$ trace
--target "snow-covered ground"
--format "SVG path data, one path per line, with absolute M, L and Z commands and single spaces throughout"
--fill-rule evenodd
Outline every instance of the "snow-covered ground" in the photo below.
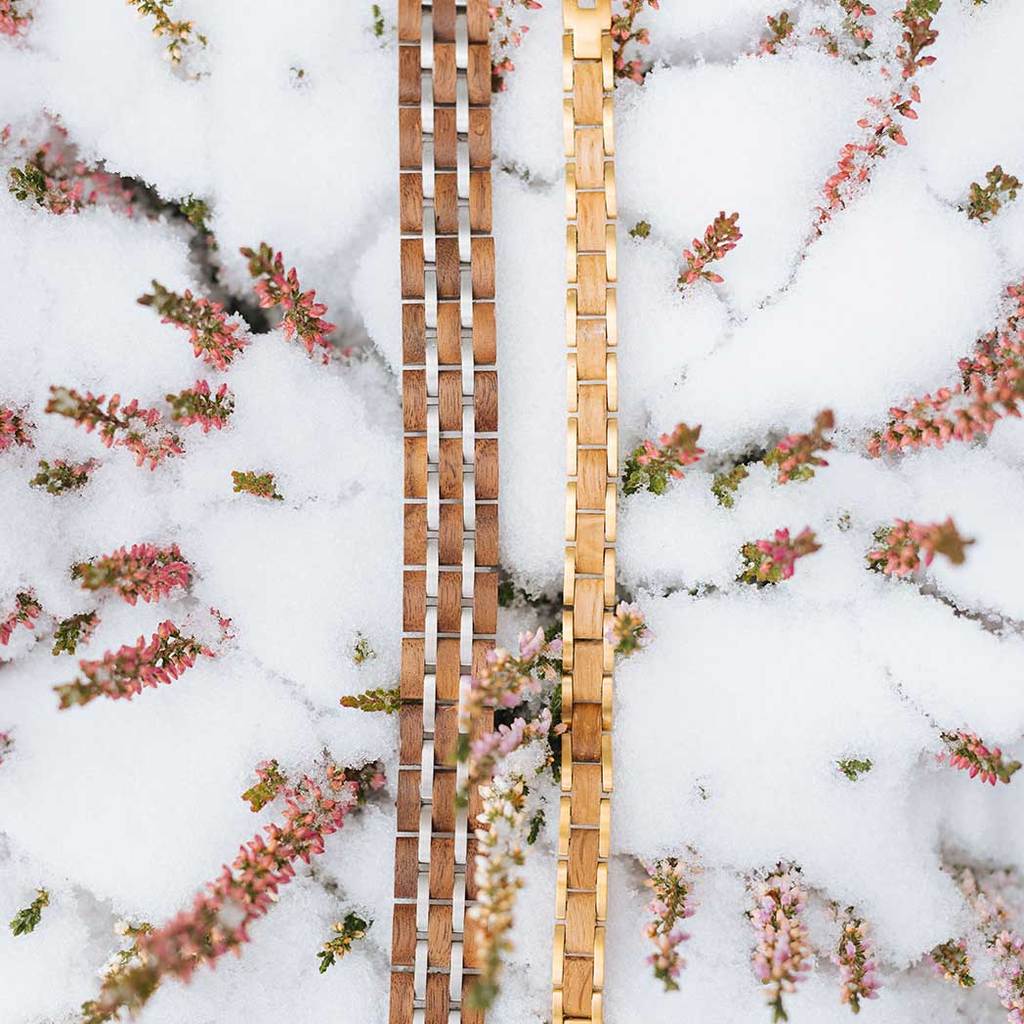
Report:
M 613 848 L 605 1021 L 761 1024 L 770 1015 L 753 974 L 745 876 L 783 860 L 801 865 L 817 967 L 787 1004 L 793 1024 L 846 1020 L 830 955 L 838 934 L 827 905 L 854 906 L 871 927 L 884 988 L 862 1017 L 878 1024 L 986 1023 L 1006 1019 L 991 988 L 956 989 L 922 962 L 929 949 L 964 932 L 969 914 L 947 870 L 953 864 L 1024 868 L 1024 779 L 992 788 L 936 762 L 940 730 L 969 729 L 1009 751 L 1024 749 L 1024 557 L 1015 536 L 1024 497 L 1024 424 L 1001 422 L 988 441 L 871 460 L 864 444 L 895 404 L 957 381 L 957 360 L 1002 317 L 1005 288 L 1024 272 L 1024 197 L 982 225 L 959 208 L 993 164 L 1023 175 L 1024 9 L 1012 0 L 945 0 L 906 147 L 890 146 L 867 188 L 814 237 L 822 186 L 881 84 L 878 63 L 828 56 L 807 29 L 843 20 L 834 0 L 795 0 L 787 6 L 799 32 L 774 55 L 756 53 L 777 1 L 665 0 L 645 16 L 654 68 L 643 83 L 617 90 L 622 451 L 683 421 L 701 425 L 705 459 L 661 495 L 638 493 L 620 504 L 619 585 L 643 607 L 655 638 L 617 671 Z M 47 887 L 51 902 L 30 936 L 0 928 L 0 1023 L 63 1024 L 96 989 L 120 919 L 161 922 L 181 909 L 273 812 L 254 815 L 240 798 L 262 758 L 297 772 L 328 749 L 342 764 L 380 758 L 394 782 L 397 729 L 393 719 L 338 707 L 339 696 L 394 683 L 398 670 L 402 533 L 394 1 L 381 4 L 385 32 L 378 39 L 369 1 L 177 0 L 174 16 L 193 18 L 209 42 L 176 68 L 124 0 L 34 0 L 23 38 L 0 37 L 0 126 L 12 126 L 0 155 L 5 173 L 56 114 L 84 160 L 144 183 L 168 202 L 193 195 L 209 202 L 222 293 L 252 302 L 241 246 L 272 243 L 362 354 L 324 366 L 276 329 L 259 334 L 224 374 L 200 366 L 184 335 L 135 302 L 155 278 L 171 289 L 208 290 L 186 222 L 97 206 L 57 217 L 0 189 L 0 406 L 26 410 L 34 444 L 0 451 L 0 619 L 30 587 L 44 614 L 0 649 L 0 729 L 14 740 L 0 767 L 0 925 Z M 495 189 L 501 413 L 502 566 L 531 593 L 557 594 L 563 559 L 564 314 L 560 3 L 544 0 L 495 105 Z M 315 1024 L 386 1021 L 394 821 L 388 799 L 374 799 L 256 925 L 243 956 L 158 990 L 140 1024 Z M 224 431 L 182 428 L 186 453 L 150 471 L 44 408 L 52 384 L 159 404 L 200 377 L 229 383 L 237 407 Z M 235 638 L 169 687 L 59 712 L 51 687 L 75 677 L 77 657 L 91 658 L 212 606 L 231 619 Z M 488 1019 L 500 1024 L 548 1020 L 556 813 L 529 856 L 504 993 Z M 679 992 L 665 993 L 646 967 L 645 892 L 639 861 L 692 850 L 701 863 Z M 195 571 L 189 594 L 135 606 L 80 590 L 68 567 L 135 541 L 178 546 Z M 938 522 L 950 516 L 973 543 L 961 567 L 937 558 L 923 589 L 864 569 L 874 532 L 896 518 Z M 752 464 L 729 509 L 710 492 L 715 471 L 810 425 L 822 408 L 836 413 L 835 449 L 812 480 L 780 486 L 767 466 Z M 758 589 L 736 582 L 742 543 L 807 525 L 823 545 L 782 585 Z M 739 212 L 743 238 L 721 266 L 725 282 L 677 288 L 681 252 L 721 210 Z M 375 921 L 364 941 L 323 975 L 315 955 L 334 921 L 355 906 Z M 58 497 L 26 485 L 40 459 L 100 460 L 87 487 Z M 51 656 L 53 623 L 93 607 L 102 621 L 81 655 Z M 274 471 L 283 502 L 231 492 L 231 470 Z M 890 52 L 897 38 L 891 0 L 877 0 L 875 53 Z M 835 761 L 870 758 L 873 770 L 851 783 Z M 502 637 L 537 622 L 521 610 L 503 615 Z M 358 665 L 351 656 L 361 635 L 376 655 Z

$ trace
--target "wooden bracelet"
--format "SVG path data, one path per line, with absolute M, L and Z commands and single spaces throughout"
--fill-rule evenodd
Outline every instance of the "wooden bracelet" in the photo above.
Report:
M 487 0 L 399 0 L 399 124 L 404 443 L 404 555 L 399 774 L 389 1023 L 394 1024 L 480 1024 L 483 1015 L 463 1005 L 463 989 L 477 969 L 469 907 L 474 899 L 472 826 L 480 807 L 477 791 L 471 792 L 468 808 L 456 804 L 466 765 L 456 766 L 460 703 L 468 678 L 495 644 L 498 580 L 498 483 L 496 346 L 494 311 L 494 247 L 491 232 L 491 67 Z M 490 712 L 472 724 L 472 733 L 492 728 Z
M 617 389 L 616 212 L 612 89 L 611 0 L 563 0 L 563 111 L 566 160 L 566 336 L 568 351 L 566 546 L 564 572 L 562 721 L 568 728 L 563 737 L 553 962 L 553 1024 L 602 1021 L 612 778 L 612 676 L 614 649 L 604 637 L 615 606 L 616 485 L 618 476 Z

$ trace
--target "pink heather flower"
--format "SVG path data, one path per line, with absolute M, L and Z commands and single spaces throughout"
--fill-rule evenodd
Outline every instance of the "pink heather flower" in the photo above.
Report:
M 906 408 L 894 407 L 889 410 L 889 422 L 885 429 L 874 434 L 868 444 L 868 453 L 876 458 L 884 452 L 905 451 L 928 447 L 942 448 L 949 440 L 966 441 L 988 434 L 1002 418 L 1021 416 L 1019 403 L 1024 394 L 1024 340 L 1020 331 L 1024 316 L 1024 284 L 1009 286 L 1006 293 L 1013 305 L 1002 326 L 990 332 L 976 342 L 973 354 L 960 360 L 961 383 L 951 388 L 945 387 L 916 399 Z
M 702 426 L 691 428 L 685 423 L 679 423 L 672 432 L 660 435 L 657 444 L 649 439 L 643 441 L 633 452 L 626 464 L 623 476 L 623 489 L 626 494 L 632 494 L 644 489 L 661 495 L 667 488 L 669 479 L 681 479 L 684 475 L 683 468 L 696 463 L 705 452 L 697 446 Z
M 80 580 L 85 590 L 113 589 L 132 606 L 140 599 L 147 603 L 158 600 L 171 593 L 174 589 L 187 587 L 191 579 L 191 567 L 182 557 L 176 543 L 162 549 L 146 543 L 119 548 L 110 554 L 88 561 L 72 566 L 72 577 Z
M 1024 938 L 1012 931 L 1002 930 L 995 937 L 992 943 L 992 949 L 996 962 L 991 983 L 995 989 L 1002 1005 L 1008 1012 L 1007 1024 L 1024 1024 Z
M 861 1000 L 877 998 L 881 984 L 876 975 L 877 967 L 875 962 L 866 924 L 855 915 L 852 907 L 847 907 L 842 922 L 842 930 L 837 948 L 831 959 L 840 970 L 840 1001 L 848 1005 L 854 1014 L 859 1013 Z
M 29 432 L 30 425 L 26 421 L 22 412 L 5 406 L 0 406 L 0 453 L 13 446 L 25 446 L 32 447 L 32 441 Z
M 239 953 L 249 938 L 250 925 L 268 912 L 276 900 L 278 891 L 295 876 L 298 861 L 306 863 L 325 850 L 325 839 L 342 828 L 345 820 L 379 784 L 382 778 L 378 764 L 346 770 L 328 763 L 323 783 L 304 775 L 295 786 L 287 785 L 280 790 L 285 802 L 282 823 L 272 823 L 242 846 L 230 867 L 225 866 L 220 876 L 195 897 L 192 906 L 163 926 L 138 936 L 138 963 L 103 979 L 98 997 L 82 1006 L 82 1024 L 102 1024 L 119 1019 L 122 1009 L 136 1014 L 168 975 L 187 983 L 200 965 L 212 966 L 227 952 Z
M 551 729 L 552 719 L 550 709 L 545 707 L 540 712 L 537 718 L 528 722 L 523 718 L 517 716 L 510 725 L 502 724 L 494 731 L 486 733 L 471 741 L 469 748 L 467 789 L 477 785 L 493 771 L 496 764 L 516 750 L 533 741 L 546 739 Z
M 647 907 L 651 920 L 644 926 L 644 934 L 654 943 L 655 951 L 648 956 L 647 961 L 653 968 L 654 976 L 664 984 L 665 991 L 679 990 L 677 979 L 686 962 L 679 950 L 679 946 L 690 937 L 681 927 L 681 923 L 695 913 L 691 900 L 692 883 L 691 876 L 696 870 L 683 864 L 677 857 L 667 857 L 645 865 L 648 875 L 645 883 L 652 892 L 652 898 Z
M 1013 760 L 1006 761 L 1000 748 L 996 747 L 989 749 L 976 734 L 962 731 L 941 733 L 941 738 L 948 748 L 948 752 L 939 755 L 939 760 L 947 760 L 952 767 L 967 771 L 971 778 L 978 778 L 983 782 L 995 786 L 997 781 L 1009 784 L 1013 775 L 1021 768 L 1021 762 Z
M 54 687 L 62 710 L 78 705 L 84 705 L 101 696 L 131 700 L 145 688 L 171 683 L 192 666 L 199 655 L 214 657 L 213 651 L 194 637 L 183 636 L 173 622 L 168 620 L 161 623 L 148 643 L 141 635 L 134 645 L 124 645 L 116 652 L 106 652 L 101 660 L 80 660 L 79 667 L 85 678 Z
M 718 274 L 706 269 L 710 263 L 721 260 L 730 252 L 743 237 L 738 224 L 738 211 L 728 216 L 722 211 L 707 228 L 703 240 L 695 237 L 692 242 L 693 248 L 684 251 L 683 257 L 686 262 L 678 278 L 678 285 L 681 289 L 701 279 L 717 284 L 722 283 L 724 279 Z
M 876 532 L 875 538 L 880 545 L 867 553 L 869 567 L 887 575 L 901 577 L 917 572 L 923 566 L 930 566 L 936 554 L 943 554 L 956 566 L 964 563 L 966 555 L 966 548 L 975 541 L 961 537 L 952 519 L 948 518 L 945 522 L 928 524 L 897 519 L 892 526 L 883 528 Z
M 811 951 L 806 927 L 802 918 L 805 902 L 805 894 L 799 883 L 799 869 L 788 865 L 779 864 L 774 871 L 763 877 L 755 877 L 751 882 L 751 891 L 756 904 L 748 914 L 756 934 L 756 945 L 752 960 L 755 975 L 764 987 L 766 997 L 772 1009 L 774 1022 L 789 1020 L 783 1005 L 783 995 L 795 992 L 810 967 Z
M 788 528 L 776 530 L 773 538 L 765 539 L 743 545 L 741 551 L 746 563 L 744 570 L 739 577 L 740 581 L 760 586 L 777 583 L 789 579 L 794 575 L 796 560 L 820 549 L 812 529 L 806 526 L 796 538 L 791 538 Z
M 659 9 L 659 0 L 621 0 L 622 12 L 613 15 L 611 29 L 614 71 L 617 78 L 627 78 L 637 83 L 642 83 L 648 69 L 640 59 L 627 59 L 625 55 L 628 44 L 648 45 L 650 41 L 648 30 L 635 28 L 635 22 L 645 5 L 655 10 Z
M 243 247 L 239 252 L 248 259 L 249 274 L 257 281 L 255 288 L 261 308 L 282 308 L 284 335 L 288 341 L 297 336 L 310 356 L 316 348 L 322 349 L 322 361 L 328 364 L 333 347 L 327 336 L 335 329 L 335 325 L 322 319 L 327 310 L 326 304 L 315 302 L 315 290 L 303 291 L 300 286 L 295 268 L 285 271 L 282 252 L 275 253 L 267 243 L 260 243 L 258 250 Z
M 189 289 L 181 295 L 167 289 L 157 281 L 152 280 L 153 291 L 142 295 L 137 300 L 139 304 L 154 307 L 164 322 L 188 331 L 195 356 L 217 370 L 225 370 L 249 343 L 242 323 L 228 317 L 221 304 L 202 298 L 196 298 Z
M 614 616 L 607 626 L 604 634 L 606 642 L 613 646 L 616 654 L 629 656 L 646 645 L 653 636 L 647 626 L 643 611 L 634 603 L 620 602 L 617 607 Z
M 214 393 L 205 379 L 196 380 L 192 387 L 175 394 L 166 394 L 166 400 L 171 407 L 171 419 L 182 426 L 200 424 L 204 434 L 213 429 L 219 430 L 224 427 L 234 408 L 234 397 L 230 392 L 226 383 L 220 385 Z
M 516 23 L 515 9 L 519 7 L 525 10 L 539 10 L 543 5 L 535 0 L 501 0 L 500 3 L 489 5 L 488 10 L 492 22 L 491 41 L 491 84 L 493 92 L 501 92 L 507 88 L 506 76 L 515 70 L 515 66 L 508 56 L 508 50 L 520 46 L 528 30 L 528 26 Z
M 861 19 L 875 16 L 876 12 L 874 8 L 857 0 L 839 0 L 839 4 L 846 14 L 843 23 L 843 37 L 841 38 L 830 32 L 823 26 L 818 26 L 811 30 L 811 36 L 821 39 L 826 53 L 834 57 L 844 56 L 856 63 L 866 58 L 864 52 L 873 40 L 873 30 Z M 851 48 L 842 44 L 848 40 L 853 44 Z
M 243 793 L 241 798 L 249 803 L 251 811 L 258 812 L 267 804 L 275 799 L 280 791 L 288 782 L 287 778 L 280 770 L 278 763 L 275 759 L 261 761 L 256 767 L 255 772 L 258 781 Z
M 826 432 L 832 430 L 835 424 L 834 416 L 831 410 L 824 410 L 816 416 L 812 430 L 808 433 L 787 435 L 764 458 L 764 464 L 778 467 L 777 482 L 783 484 L 794 480 L 803 481 L 815 476 L 815 467 L 828 467 L 828 462 L 817 453 L 832 450 L 833 445 L 825 436 Z
M 0 0 L 0 34 L 14 37 L 26 30 L 31 21 L 31 14 L 19 12 L 20 0 Z
M 793 33 L 795 29 L 795 24 L 791 19 L 788 11 L 781 11 L 777 16 L 768 15 L 766 19 L 769 34 L 767 38 L 762 40 L 758 48 L 759 53 L 765 55 L 773 55 L 777 53 L 780 47 Z
M 140 467 L 148 462 L 151 470 L 167 458 L 183 454 L 184 449 L 177 436 L 160 428 L 161 417 L 158 410 L 142 408 L 136 398 L 122 406 L 120 395 L 114 393 L 104 407 L 105 395 L 95 396 L 88 391 L 83 395 L 73 389 L 51 385 L 51 397 L 46 407 L 46 412 L 67 417 L 90 433 L 98 427 L 100 440 L 107 448 L 124 447 L 135 456 L 136 464 Z
M 42 613 L 42 609 L 35 597 L 34 591 L 30 590 L 16 593 L 14 610 L 0 620 L 0 646 L 5 646 L 9 644 L 11 637 L 18 626 L 22 626 L 30 630 L 34 629 L 36 620 Z

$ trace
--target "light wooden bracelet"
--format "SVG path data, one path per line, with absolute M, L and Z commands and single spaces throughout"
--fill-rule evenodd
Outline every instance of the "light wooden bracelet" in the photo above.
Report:
M 463 988 L 478 967 L 468 907 L 474 899 L 472 823 L 480 809 L 475 789 L 467 808 L 457 806 L 456 794 L 465 766 L 455 767 L 461 694 L 466 680 L 494 644 L 497 611 L 498 517 L 497 384 L 495 368 L 494 249 L 491 234 L 491 70 L 487 0 L 399 0 L 399 123 L 404 442 L 404 566 L 399 775 L 389 1024 L 480 1024 L 483 1015 L 463 1005 Z M 474 732 L 491 727 L 490 713 L 472 724 Z
M 615 607 L 616 486 L 618 474 L 617 414 L 616 209 L 612 91 L 611 0 L 563 0 L 563 69 L 567 231 L 566 236 L 568 381 L 566 539 L 564 586 L 562 721 L 569 727 L 563 738 L 553 963 L 553 1023 L 602 1021 L 610 832 L 612 692 L 613 647 L 603 638 Z

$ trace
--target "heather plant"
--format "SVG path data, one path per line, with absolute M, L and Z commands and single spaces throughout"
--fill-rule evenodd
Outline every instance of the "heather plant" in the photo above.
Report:
M 69 683 L 55 686 L 61 710 L 84 705 L 101 696 L 110 698 L 131 700 L 146 688 L 171 683 L 192 666 L 200 655 L 214 657 L 213 651 L 196 637 L 184 635 L 172 621 L 168 620 L 161 623 L 149 641 L 141 635 L 133 645 L 124 645 L 116 652 L 107 651 L 100 660 L 80 660 L 79 666 L 82 676 Z
M 140 18 L 149 18 L 153 20 L 152 33 L 155 37 L 167 39 L 165 54 L 172 65 L 179 65 L 183 57 L 185 48 L 197 44 L 205 48 L 208 41 L 204 35 L 195 31 L 194 21 L 186 20 L 173 20 L 168 12 L 169 8 L 173 6 L 174 0 L 127 0 L 128 4 L 136 8 Z
M 100 621 L 98 614 L 94 611 L 90 611 L 73 615 L 63 620 L 57 625 L 54 635 L 54 642 L 51 653 L 55 656 L 66 654 L 73 655 L 79 645 L 83 645 L 88 643 Z
M 605 641 L 614 647 L 615 654 L 627 657 L 644 647 L 652 637 L 643 612 L 637 604 L 623 601 L 618 604 L 613 616 L 605 629 Z
M 929 959 L 936 974 L 947 981 L 954 982 L 960 987 L 965 988 L 973 987 L 975 982 L 965 939 L 947 941 L 936 946 L 929 952 Z
M 74 389 L 58 386 L 50 386 L 51 396 L 46 407 L 45 412 L 67 417 L 90 433 L 98 428 L 98 435 L 105 448 L 123 447 L 132 453 L 138 466 L 147 464 L 152 471 L 167 458 L 183 454 L 184 449 L 177 435 L 162 428 L 160 412 L 154 408 L 142 408 L 136 398 L 122 406 L 120 394 L 114 393 L 107 402 L 105 395 L 94 396 L 89 390 L 83 395 Z
M 1014 760 L 1006 760 L 1000 747 L 989 748 L 976 734 L 961 730 L 951 732 L 941 732 L 941 738 L 948 751 L 938 756 L 943 760 L 947 760 L 950 765 L 959 770 L 967 771 L 971 778 L 978 778 L 981 782 L 995 786 L 997 781 L 1008 784 L 1014 775 L 1021 767 L 1021 762 Z
M 249 275 L 256 280 L 255 289 L 261 309 L 281 308 L 283 316 L 283 328 L 286 341 L 298 336 L 310 357 L 319 347 L 324 364 L 328 363 L 333 347 L 327 336 L 335 330 L 335 325 L 322 319 L 327 310 L 326 304 L 315 302 L 315 290 L 302 291 L 294 266 L 286 272 L 281 251 L 276 253 L 269 245 L 261 242 L 257 250 L 245 247 L 239 250 L 248 261 Z
M 823 410 L 816 416 L 812 430 L 808 433 L 787 435 L 763 457 L 764 465 L 778 467 L 777 482 L 783 485 L 791 481 L 805 481 L 815 476 L 815 468 L 828 466 L 828 462 L 817 453 L 832 450 L 833 444 L 825 436 L 826 432 L 831 431 L 835 424 L 834 416 L 831 410 Z
M 356 695 L 347 695 L 340 698 L 341 706 L 367 712 L 382 712 L 388 714 L 396 713 L 401 707 L 400 690 L 396 688 L 373 688 Z
M 257 497 L 275 500 L 283 500 L 283 495 L 277 492 L 275 481 L 275 474 L 270 472 L 242 471 L 231 471 L 234 493 L 247 493 Z
M 357 639 L 353 651 L 352 659 L 356 665 L 360 665 L 369 660 L 376 658 L 376 654 L 366 637 L 361 634 L 357 634 Z
M 724 279 L 721 275 L 708 269 L 709 264 L 723 260 L 736 246 L 742 235 L 738 223 L 739 213 L 735 212 L 728 216 L 722 211 L 706 229 L 703 239 L 693 238 L 692 249 L 684 250 L 683 257 L 685 264 L 680 273 L 677 286 L 681 289 L 701 279 L 716 284 L 722 283 Z
M 26 31 L 31 21 L 31 13 L 21 11 L 21 0 L 0 0 L 0 35 L 6 35 L 13 38 Z
M 866 923 L 856 915 L 853 907 L 847 907 L 842 916 L 840 936 L 837 947 L 830 959 L 838 967 L 840 976 L 840 1001 L 849 1007 L 852 1013 L 859 1014 L 862 1000 L 876 999 L 881 984 L 877 977 L 877 966 Z
M 1002 1005 L 1008 1012 L 1007 1021 L 1011 1024 L 1022 1024 L 1024 1020 L 1024 938 L 1015 932 L 1006 929 L 997 934 L 990 944 L 995 963 L 991 985 L 995 988 Z
M 1004 203 L 1015 199 L 1021 183 L 1016 177 L 1005 173 L 999 164 L 995 166 L 985 174 L 985 185 L 975 182 L 970 185 L 967 210 L 968 218 L 987 223 L 997 215 Z
M 643 60 L 635 58 L 627 59 L 626 49 L 633 44 L 640 46 L 648 45 L 650 41 L 649 33 L 646 28 L 638 28 L 635 23 L 645 6 L 655 10 L 659 9 L 659 0 L 621 0 L 621 11 L 613 14 L 611 29 L 612 50 L 614 73 L 617 78 L 625 78 L 641 84 L 648 70 Z
M 36 896 L 28 906 L 20 910 L 11 921 L 9 925 L 12 934 L 16 937 L 28 934 L 34 931 L 40 922 L 43 909 L 49 905 L 50 897 L 49 891 L 42 887 L 36 891 Z
M 195 356 L 217 370 L 225 370 L 249 343 L 242 323 L 232 319 L 225 313 L 222 304 L 203 298 L 196 298 L 188 288 L 181 295 L 166 288 L 154 278 L 151 292 L 145 293 L 136 300 L 140 305 L 153 307 L 161 317 L 161 322 L 171 324 L 188 332 Z
M 873 767 L 873 763 L 870 759 L 848 758 L 837 760 L 836 765 L 840 772 L 850 781 L 857 781 L 860 776 L 870 771 Z
M 187 982 L 200 965 L 212 966 L 227 952 L 239 953 L 249 938 L 249 927 L 275 904 L 279 890 L 295 876 L 297 863 L 309 863 L 313 857 L 323 852 L 327 837 L 340 830 L 349 814 L 385 783 L 378 764 L 346 769 L 328 762 L 319 781 L 305 774 L 296 784 L 283 787 L 284 808 L 280 825 L 276 821 L 245 843 L 231 864 L 193 900 L 193 905 L 163 926 L 136 936 L 137 957 L 121 970 L 104 978 L 97 998 L 82 1004 L 81 1024 L 100 1024 L 123 1019 L 122 1012 L 137 1014 L 167 976 Z
M 365 937 L 372 921 L 365 919 L 353 912 L 349 912 L 342 921 L 333 923 L 332 929 L 335 934 L 324 943 L 317 955 L 320 961 L 319 972 L 324 973 L 338 960 L 342 958 L 350 952 L 354 943 Z
M 99 465 L 98 461 L 90 459 L 82 463 L 71 463 L 61 459 L 56 459 L 51 463 L 46 460 L 39 460 L 37 473 L 29 481 L 30 486 L 43 488 L 48 494 L 57 495 L 82 488 L 89 481 L 90 475 Z
M 739 581 L 760 586 L 779 583 L 794 576 L 796 561 L 821 549 L 810 527 L 805 527 L 795 538 L 791 538 L 789 528 L 776 529 L 773 537 L 744 544 L 741 551 L 746 566 L 738 577 Z
M 735 465 L 731 470 L 717 474 L 713 478 L 711 489 L 719 504 L 726 508 L 733 508 L 739 487 L 743 480 L 749 476 L 749 472 L 744 464 Z
M 894 407 L 889 410 L 889 422 L 884 429 L 873 434 L 867 446 L 869 455 L 877 457 L 884 452 L 906 451 L 929 447 L 942 448 L 949 440 L 970 441 L 989 433 L 1000 420 L 1007 416 L 1020 417 L 1019 402 L 1024 395 L 1024 341 L 1021 336 L 1021 325 L 1024 318 L 1024 284 L 1008 286 L 1006 293 L 1013 306 L 1001 326 L 977 340 L 972 354 L 960 360 L 961 381 L 957 386 L 940 388 L 934 395 L 926 394 L 910 403 L 908 408 Z
M 8 407 L 0 406 L 0 454 L 14 446 L 25 446 L 32 447 L 31 436 L 29 432 L 30 426 L 25 417 L 24 412 Z
M 880 529 L 875 533 L 876 547 L 867 553 L 868 567 L 889 576 L 902 577 L 916 573 L 923 567 L 931 566 L 936 554 L 942 554 L 954 565 L 964 564 L 966 556 L 966 548 L 975 542 L 961 536 L 952 519 L 948 518 L 942 523 L 924 523 L 896 519 L 892 525 Z
M 651 225 L 647 220 L 642 220 L 635 223 L 628 233 L 631 237 L 639 239 L 646 239 L 650 237 L 651 231 Z
M 252 811 L 258 813 L 265 805 L 274 800 L 280 791 L 287 783 L 287 777 L 282 773 L 276 759 L 261 761 L 256 767 L 255 772 L 258 781 L 243 793 L 241 798 L 249 804 Z
M 18 592 L 15 596 L 13 610 L 0 620 L 0 646 L 7 646 L 15 630 L 20 626 L 30 630 L 35 629 L 35 621 L 42 613 L 42 609 L 35 596 L 34 591 L 30 590 Z
M 224 427 L 234 408 L 234 397 L 230 392 L 226 383 L 220 385 L 214 393 L 206 380 L 200 378 L 192 386 L 177 393 L 166 394 L 166 400 L 171 408 L 171 419 L 183 427 L 199 423 L 204 434 L 213 429 L 219 430 Z
M 875 8 L 858 0 L 837 0 L 844 13 L 841 33 L 837 35 L 822 25 L 812 28 L 811 35 L 821 40 L 826 53 L 834 57 L 845 57 L 856 63 L 869 58 L 866 53 L 873 40 L 873 31 L 864 19 L 876 16 Z
M 666 490 L 670 479 L 680 479 L 684 476 L 683 468 L 697 462 L 705 451 L 697 446 L 702 426 L 691 428 L 685 423 L 679 423 L 672 432 L 660 435 L 657 443 L 650 439 L 644 440 L 632 453 L 626 463 L 623 474 L 623 491 L 628 495 L 645 489 L 661 495 Z
M 682 922 L 696 913 L 691 900 L 694 868 L 675 857 L 667 857 L 644 865 L 648 875 L 645 884 L 651 891 L 652 897 L 646 908 L 651 920 L 644 926 L 644 934 L 656 947 L 647 959 L 656 979 L 663 983 L 665 992 L 679 990 L 678 977 L 686 963 L 678 947 L 690 937 L 682 928 Z
M 491 4 L 488 8 L 492 23 L 491 40 L 491 84 L 493 92 L 503 92 L 507 87 L 507 77 L 516 69 L 509 55 L 510 51 L 521 45 L 526 34 L 529 30 L 529 26 L 519 23 L 516 9 L 531 10 L 541 9 L 542 5 L 538 0 L 500 0 L 502 2 Z
M 159 600 L 176 589 L 188 587 L 191 579 L 191 566 L 183 559 L 176 543 L 162 548 L 147 543 L 120 548 L 109 554 L 72 566 L 72 578 L 80 580 L 83 589 L 92 591 L 111 588 L 132 606 L 140 599 L 147 603 Z
M 755 975 L 764 988 L 765 995 L 771 1009 L 773 1022 L 789 1020 L 784 1005 L 784 996 L 794 993 L 809 969 L 812 955 L 806 926 L 803 919 L 806 897 L 799 878 L 799 868 L 781 863 L 769 874 L 755 876 L 749 883 L 755 906 L 747 913 L 755 932 L 756 943 L 752 961 Z
M 793 33 L 795 29 L 795 24 L 792 20 L 788 11 L 783 10 L 779 14 L 767 16 L 766 21 L 768 32 L 767 36 L 760 42 L 759 53 L 772 55 L 776 54 L 781 46 Z

